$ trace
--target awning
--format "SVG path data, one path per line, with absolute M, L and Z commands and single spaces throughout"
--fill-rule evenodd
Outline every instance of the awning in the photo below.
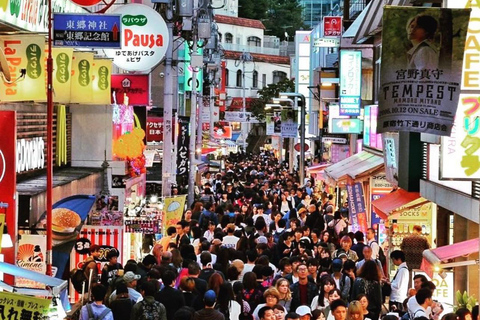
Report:
M 373 201 L 372 204 L 374 208 L 375 213 L 379 215 L 381 219 L 386 219 L 393 214 L 409 209 L 414 208 L 429 202 L 428 200 L 421 197 L 419 192 L 409 192 L 402 189 L 398 189 L 379 199 Z
M 352 42 L 358 44 L 365 42 L 368 38 L 381 30 L 382 25 L 383 11 L 384 5 L 401 6 L 405 6 L 408 0 L 390 0 L 386 1 L 370 1 L 371 5 L 365 8 L 366 13 L 362 22 Z
M 474 264 L 477 262 L 475 260 L 461 261 L 454 263 L 448 263 L 449 260 L 460 257 L 479 252 L 479 244 L 480 238 L 475 239 L 467 240 L 449 245 L 440 247 L 433 249 L 428 249 L 423 252 L 423 260 L 420 268 L 424 271 L 431 276 L 433 273 L 433 266 L 446 267 L 460 266 L 464 266 Z M 442 262 L 447 262 L 447 264 L 442 264 Z
M 327 167 L 331 165 L 329 164 L 317 164 L 307 167 L 308 172 L 314 174 L 312 173 L 317 173 L 318 171 L 322 171 Z
M 355 180 L 368 175 L 377 170 L 383 167 L 384 163 L 383 157 L 374 154 L 366 151 L 361 152 L 332 165 L 331 165 L 324 170 L 325 177 L 328 183 L 333 184 L 345 180 L 349 177 Z
M 237 132 L 232 132 L 232 136 L 231 140 L 234 141 L 236 141 L 239 137 L 241 133 L 240 132 L 236 133 Z

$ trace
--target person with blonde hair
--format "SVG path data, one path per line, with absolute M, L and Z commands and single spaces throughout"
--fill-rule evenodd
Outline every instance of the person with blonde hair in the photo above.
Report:
M 279 303 L 280 294 L 278 290 L 274 287 L 270 287 L 265 291 L 263 295 L 266 302 L 261 304 L 258 304 L 252 314 L 255 320 L 259 320 L 259 310 L 264 307 L 267 306 L 273 309 L 273 307 Z
M 356 300 L 354 300 L 350 302 L 350 303 L 347 310 L 347 320 L 363 320 L 363 309 L 361 304 L 360 301 Z
M 279 293 L 279 299 L 278 304 L 282 305 L 286 310 L 287 314 L 290 310 L 290 303 L 291 305 L 292 295 L 290 289 L 290 284 L 288 280 L 284 278 L 280 278 L 276 281 L 275 287 L 278 291 Z

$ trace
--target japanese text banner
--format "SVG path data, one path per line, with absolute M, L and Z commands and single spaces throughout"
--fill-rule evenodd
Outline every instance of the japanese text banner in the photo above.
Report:
M 470 10 L 457 9 L 403 7 L 395 7 L 388 6 L 384 8 L 382 42 L 381 88 L 379 96 L 378 132 L 405 131 L 427 133 L 445 136 L 450 135 L 452 128 L 460 93 L 461 75 L 466 36 L 470 14 Z
M 38 298 L 12 293 L 4 292 L 0 292 L 0 314 L 2 315 L 2 319 L 8 319 L 15 320 L 19 319 L 26 320 L 39 320 L 48 319 L 48 313 L 51 300 Z
M 53 79 L 54 97 L 54 101 L 60 103 L 70 103 L 71 70 L 72 66 L 73 48 L 52 48 L 53 62 Z
M 73 55 L 72 68 L 71 91 L 71 103 L 90 104 L 92 100 L 93 94 L 93 62 L 94 54 L 87 52 L 74 52 Z

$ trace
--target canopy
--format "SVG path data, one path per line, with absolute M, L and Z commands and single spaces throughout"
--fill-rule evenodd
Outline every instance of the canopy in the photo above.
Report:
M 445 246 L 437 247 L 439 248 L 425 250 L 423 253 L 423 260 L 420 268 L 424 271 L 431 276 L 433 273 L 433 266 L 438 265 L 442 268 L 442 262 L 448 262 L 448 260 L 468 255 L 479 251 L 479 237 L 474 239 L 468 240 L 460 242 Z M 471 261 L 462 261 L 458 263 L 458 266 L 472 264 Z
M 379 199 L 373 201 L 372 204 L 374 208 L 375 213 L 381 218 L 385 220 L 394 213 L 413 208 L 417 207 L 424 204 L 429 201 L 423 198 L 422 198 L 418 192 L 409 192 L 402 189 L 398 189 Z
M 368 176 L 373 172 L 383 167 L 384 163 L 383 157 L 374 154 L 366 151 L 363 151 L 359 153 L 349 157 L 326 168 L 324 172 L 326 180 L 331 184 L 345 180 L 349 177 L 355 180 L 363 176 Z

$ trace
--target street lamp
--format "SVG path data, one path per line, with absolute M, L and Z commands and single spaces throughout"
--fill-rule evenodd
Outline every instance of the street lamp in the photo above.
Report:
M 305 113 L 306 104 L 304 95 L 299 93 L 287 92 L 281 92 L 279 97 L 293 97 L 300 98 L 301 102 L 301 106 L 300 113 L 301 111 L 300 126 L 300 156 L 299 173 L 299 177 L 301 185 L 305 184 L 304 183 L 305 169 Z

